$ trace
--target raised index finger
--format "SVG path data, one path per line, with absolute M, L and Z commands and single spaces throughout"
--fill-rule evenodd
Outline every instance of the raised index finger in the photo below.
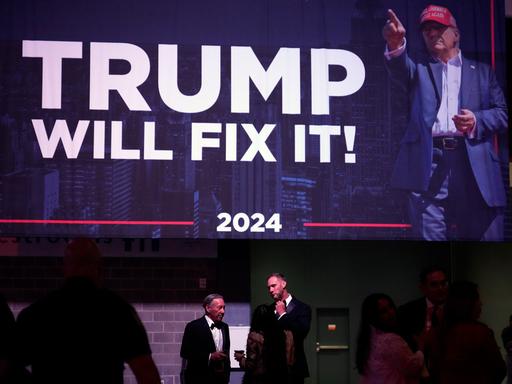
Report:
M 388 18 L 392 24 L 393 23 L 397 27 L 402 25 L 402 24 L 392 9 L 388 9 Z

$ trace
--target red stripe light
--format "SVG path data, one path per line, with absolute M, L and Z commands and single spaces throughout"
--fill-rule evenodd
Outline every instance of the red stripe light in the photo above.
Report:
M 17 224 L 58 224 L 81 225 L 153 225 L 176 226 L 190 226 L 195 223 L 192 221 L 132 221 L 110 220 L 48 220 L 26 219 L 0 219 L 0 223 Z
M 411 224 L 405 224 L 383 223 L 304 223 L 304 227 L 346 227 L 369 228 L 411 228 Z

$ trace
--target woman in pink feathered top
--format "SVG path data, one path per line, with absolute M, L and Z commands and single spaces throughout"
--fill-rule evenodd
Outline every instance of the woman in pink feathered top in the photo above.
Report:
M 402 337 L 398 335 L 396 331 L 397 325 L 396 308 L 391 298 L 384 294 L 370 294 L 364 301 L 362 307 L 361 320 L 357 346 L 356 359 L 357 369 L 361 376 L 360 384 L 419 384 L 420 378 L 428 375 L 425 370 L 423 353 L 419 351 L 413 353 Z

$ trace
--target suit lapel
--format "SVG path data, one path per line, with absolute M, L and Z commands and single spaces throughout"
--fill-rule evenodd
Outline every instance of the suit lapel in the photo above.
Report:
M 228 346 L 228 342 L 229 338 L 227 326 L 225 323 L 222 323 L 222 328 L 221 328 L 223 340 L 223 351 L 228 353 L 229 354 Z
M 296 305 L 295 301 L 292 297 L 292 300 L 291 300 L 289 305 L 286 308 L 286 312 L 288 313 L 292 312 Z
M 208 335 L 209 345 L 210 352 L 211 351 L 215 351 L 216 349 L 215 344 L 211 330 L 205 317 L 203 317 L 203 330 L 206 337 L 206 333 Z
M 429 73 L 434 89 L 437 101 L 438 107 L 441 101 L 442 89 L 442 74 L 443 64 L 438 60 L 431 59 L 429 62 Z
M 460 108 L 468 108 L 469 99 L 468 99 L 472 92 L 472 88 L 477 84 L 477 68 L 474 62 L 470 60 L 463 58 L 462 67 L 461 81 L 460 96 L 459 102 Z

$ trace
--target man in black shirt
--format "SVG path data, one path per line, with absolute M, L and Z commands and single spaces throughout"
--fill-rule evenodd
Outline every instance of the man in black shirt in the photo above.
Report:
M 24 366 L 31 366 L 34 383 L 72 383 L 76 384 L 123 383 L 123 371 L 125 361 L 130 367 L 139 383 L 160 384 L 160 377 L 152 358 L 146 332 L 133 307 L 114 293 L 100 287 L 100 253 L 95 243 L 89 239 L 75 239 L 67 246 L 64 259 L 64 269 L 65 281 L 62 287 L 26 308 L 18 315 L 17 326 L 19 356 Z

